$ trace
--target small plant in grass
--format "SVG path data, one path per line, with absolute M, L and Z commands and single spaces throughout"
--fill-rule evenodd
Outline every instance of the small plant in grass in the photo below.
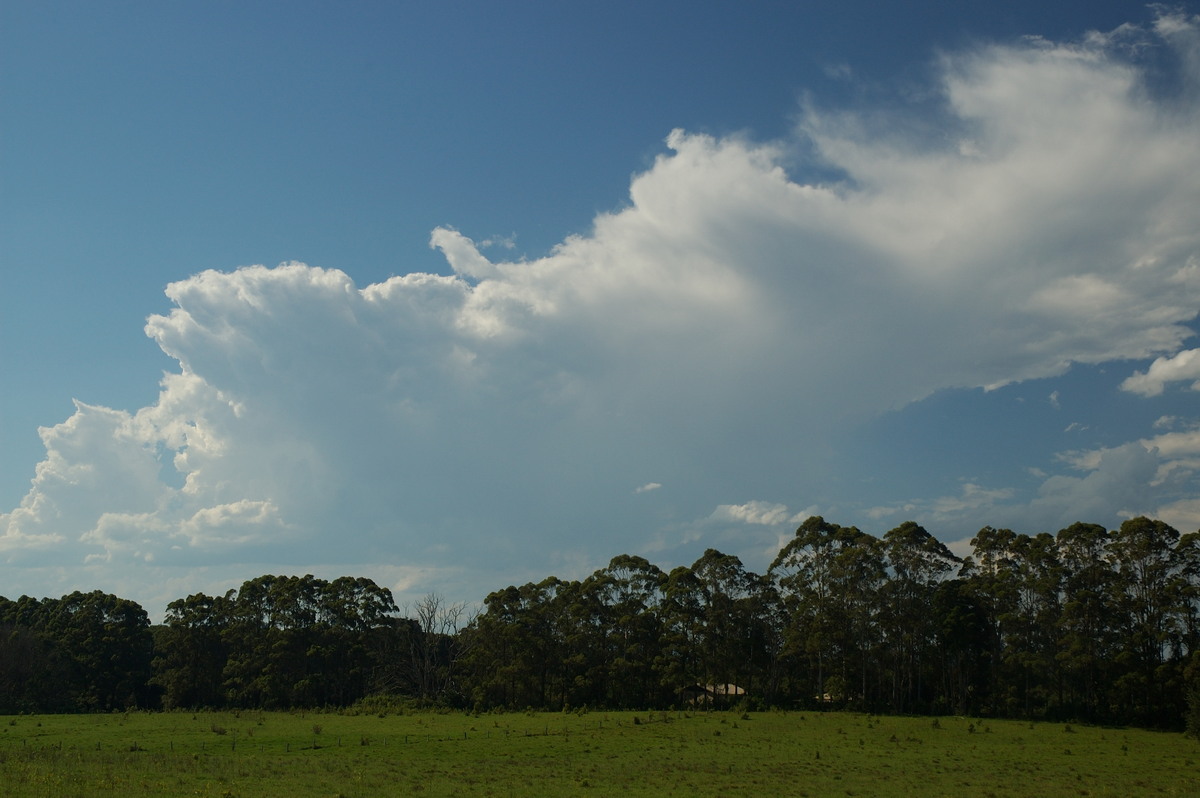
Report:
M 219 735 L 223 735 L 227 734 L 227 729 L 220 725 L 214 723 L 210 725 L 210 731 L 215 734 Z
M 315 735 L 319 735 L 323 732 L 323 727 L 317 723 L 312 726 L 312 733 Z

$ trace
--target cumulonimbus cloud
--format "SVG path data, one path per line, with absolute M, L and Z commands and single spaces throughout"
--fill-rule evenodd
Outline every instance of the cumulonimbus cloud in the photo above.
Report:
M 388 559 L 480 570 L 542 557 L 590 551 L 601 560 L 638 543 L 636 525 L 652 523 L 629 499 L 638 474 L 654 474 L 696 519 L 718 506 L 771 509 L 745 499 L 783 490 L 841 427 L 949 388 L 987 386 L 1061 374 L 1070 364 L 1164 357 L 1126 387 L 1146 393 L 1179 374 L 1196 376 L 1178 354 L 1200 305 L 1200 141 L 1194 92 L 1158 93 L 1112 35 L 1060 46 L 1040 41 L 972 50 L 942 60 L 937 136 L 920 135 L 900 117 L 808 107 L 792 140 L 767 143 L 673 131 L 666 152 L 631 183 L 629 203 L 535 260 L 491 261 L 464 233 L 441 227 L 430 236 L 454 274 L 410 274 L 360 288 L 344 272 L 296 264 L 205 272 L 167 287 L 173 310 L 150 318 L 145 330 L 180 367 L 164 379 L 158 403 L 133 413 L 79 404 L 73 417 L 42 433 L 48 452 L 22 505 L 0 518 L 0 554 L 13 563 L 54 555 L 74 562 L 235 562 L 284 542 L 308 558 Z M 1168 14 L 1145 37 L 1164 36 L 1180 52 L 1197 42 L 1197 20 Z M 1183 84 L 1200 85 L 1185 59 Z M 806 181 L 805 174 L 842 175 L 838 180 Z

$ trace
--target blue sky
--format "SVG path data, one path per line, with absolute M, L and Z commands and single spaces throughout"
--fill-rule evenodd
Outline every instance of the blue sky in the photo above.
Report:
M 0 414 L 0 583 L 6 596 L 101 588 L 142 601 L 152 612 L 189 591 L 219 592 L 265 572 L 371 575 L 406 601 L 432 591 L 467 602 L 514 581 L 585 575 L 619 553 L 638 553 L 668 568 L 716 546 L 759 570 L 808 513 L 880 534 L 911 518 L 959 548 L 984 524 L 1051 532 L 1077 519 L 1115 526 L 1128 514 L 1151 513 L 1189 532 L 1199 526 L 1196 313 L 1200 306 L 1200 30 L 1196 6 L 1089 3 L 140 3 L 44 3 L 0 6 Z

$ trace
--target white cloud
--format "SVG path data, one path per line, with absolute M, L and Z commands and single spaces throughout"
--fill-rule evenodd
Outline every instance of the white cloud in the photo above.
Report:
M 1039 481 L 1031 497 L 1011 487 L 990 487 L 964 479 L 957 494 L 908 504 L 909 515 L 923 520 L 929 528 L 939 530 L 949 539 L 960 536 L 950 548 L 961 557 L 970 553 L 969 538 L 984 525 L 1009 528 L 1026 533 L 1054 532 L 1079 520 L 1116 526 L 1121 519 L 1142 514 L 1163 518 L 1166 480 L 1178 485 L 1187 483 L 1198 468 L 1186 469 L 1182 461 L 1166 459 L 1157 448 L 1144 441 L 1103 449 L 1060 453 L 1059 459 L 1079 474 L 1048 474 L 1039 469 L 1030 469 L 1030 475 Z
M 1200 429 L 1192 429 L 1185 431 L 1164 433 L 1142 441 L 1142 445 L 1148 449 L 1157 451 L 1165 459 L 1177 459 L 1183 457 L 1200 455 Z
M 1155 501 L 1150 488 L 1160 463 L 1157 454 L 1138 443 L 1130 443 L 1101 452 L 1088 473 L 1081 477 L 1062 475 L 1051 476 L 1042 484 L 1035 499 L 1017 516 L 1020 527 L 1035 531 L 1055 531 L 1077 521 L 1104 523 L 1115 516 L 1128 517 L 1143 514 L 1155 514 Z
M 1200 486 L 1196 479 L 1200 472 L 1200 431 L 1167 433 L 1113 447 L 1059 453 L 1059 459 L 1076 471 L 1078 475 L 1037 473 L 1040 483 L 1034 496 L 1026 501 L 1015 501 L 1015 495 L 999 492 L 974 506 L 968 501 L 957 507 L 952 499 L 934 505 L 943 515 L 934 517 L 943 524 L 961 524 L 972 514 L 961 511 L 986 507 L 986 523 L 1030 532 L 1055 531 L 1079 520 L 1116 526 L 1117 520 L 1138 515 L 1149 515 L 1185 529 L 1197 526 L 1199 504 L 1192 497 Z
M 656 482 L 650 482 L 636 488 L 634 492 L 638 494 L 649 492 L 661 489 L 662 485 Z
M 1155 512 L 1155 517 L 1159 519 L 1181 531 L 1188 532 L 1200 529 L 1200 499 L 1184 499 L 1160 506 Z
M 928 507 L 919 502 L 913 501 L 909 501 L 892 505 L 881 505 L 867 508 L 862 511 L 864 516 L 874 522 L 882 522 L 886 519 L 891 519 L 891 523 L 901 523 L 906 520 L 912 520 L 924 517 L 924 514 L 928 511 Z
M 706 548 L 714 547 L 741 558 L 746 567 L 752 570 L 765 571 L 777 552 L 793 535 L 797 526 L 818 511 L 814 505 L 796 512 L 783 503 L 753 500 L 740 504 L 721 504 L 705 516 L 680 523 L 672 523 L 661 529 L 640 547 L 645 556 L 657 558 L 669 557 L 672 564 L 688 564 L 698 558 Z
M 1008 488 L 988 488 L 967 480 L 961 486 L 959 495 L 941 497 L 933 502 L 931 509 L 934 518 L 960 518 L 966 515 L 976 517 L 988 517 L 997 505 L 1012 497 L 1013 491 Z
M 675 522 L 609 499 L 630 493 L 626 476 L 632 462 L 670 484 L 678 518 L 702 518 L 714 495 L 784 495 L 827 478 L 821 457 L 846 426 L 949 388 L 989 386 L 1060 374 L 1071 364 L 1162 356 L 1138 384 L 1145 393 L 1166 380 L 1197 378 L 1181 347 L 1200 306 L 1200 144 L 1195 106 L 1152 97 L 1134 63 L 1111 51 L 1113 36 L 1070 47 L 1039 42 L 975 50 L 944 59 L 940 137 L 919 137 L 901 116 L 806 109 L 794 141 L 764 142 L 671 132 L 666 153 L 631 183 L 629 207 L 597 217 L 593 228 L 537 259 L 494 263 L 465 234 L 439 227 L 430 237 L 455 274 L 410 274 L 360 288 L 343 272 L 296 264 L 202 273 L 166 288 L 174 310 L 148 319 L 147 333 L 180 367 L 165 378 L 159 402 L 131 414 L 79 404 L 73 417 L 42 433 L 48 453 L 22 506 L 0 517 L 0 552 L 12 562 L 54 557 L 79 564 L 271 562 L 284 542 L 296 562 L 396 562 L 431 573 L 467 573 L 491 583 L 544 574 L 550 562 L 603 561 Z M 1049 477 L 1037 502 L 1043 511 L 1134 510 L 1143 497 L 1123 495 L 1120 476 L 1143 478 L 1155 458 L 1143 448 L 1104 453 L 1086 477 Z M 1001 506 L 1010 491 L 969 483 L 933 509 L 961 516 Z M 799 517 L 783 505 L 751 502 L 719 509 L 729 523 L 781 525 Z M 801 151 L 819 153 L 821 172 L 845 174 L 843 183 L 805 183 Z M 1170 39 L 1193 41 L 1195 22 L 1171 18 Z
M 1160 357 L 1154 360 L 1146 372 L 1136 372 L 1121 384 L 1121 389 L 1148 397 L 1161 395 L 1167 382 L 1192 381 L 1191 390 L 1200 390 L 1200 349 L 1188 349 L 1169 357 Z
M 712 520 L 765 526 L 796 525 L 802 522 L 812 514 L 808 512 L 794 513 L 784 504 L 754 500 L 743 504 L 735 505 L 720 505 L 711 515 Z

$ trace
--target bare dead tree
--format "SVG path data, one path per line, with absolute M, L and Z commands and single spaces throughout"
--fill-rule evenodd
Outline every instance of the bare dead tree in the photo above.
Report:
M 414 622 L 409 641 L 409 665 L 410 677 L 421 699 L 432 700 L 443 698 L 453 683 L 456 666 L 466 652 L 467 638 L 460 632 L 473 621 L 475 613 L 469 612 L 466 604 L 448 604 L 440 594 L 430 593 L 418 600 L 410 609 L 406 607 L 405 612 Z

